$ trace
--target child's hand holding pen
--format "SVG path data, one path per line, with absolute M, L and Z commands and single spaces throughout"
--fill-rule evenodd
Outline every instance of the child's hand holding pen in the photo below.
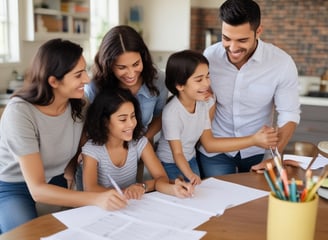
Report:
M 189 182 L 184 181 L 183 177 L 177 177 L 179 178 L 175 179 L 175 186 L 176 196 L 180 197 L 181 198 L 189 198 L 193 197 L 195 186 Z
M 201 183 L 201 179 L 200 178 L 197 174 L 193 173 L 192 172 L 191 176 L 188 176 L 189 182 L 193 185 L 197 185 Z

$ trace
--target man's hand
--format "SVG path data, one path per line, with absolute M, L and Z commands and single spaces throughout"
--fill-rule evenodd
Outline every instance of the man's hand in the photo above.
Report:
M 251 169 L 251 171 L 255 171 L 257 173 L 263 173 L 266 169 L 267 163 L 272 163 L 273 167 L 274 165 L 275 167 L 273 159 L 267 159 L 265 160 L 264 160 L 261 162 L 257 164 L 252 166 Z

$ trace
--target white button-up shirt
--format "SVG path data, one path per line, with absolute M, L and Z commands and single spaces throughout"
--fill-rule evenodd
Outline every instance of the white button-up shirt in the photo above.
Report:
M 297 69 L 294 62 L 291 57 L 282 50 L 271 44 L 258 40 L 258 45 L 256 50 L 249 60 L 238 70 L 234 65 L 230 63 L 227 57 L 226 52 L 221 42 L 215 44 L 206 49 L 204 54 L 208 59 L 210 63 L 210 76 L 212 89 L 216 96 L 217 102 L 215 116 L 212 122 L 212 130 L 215 137 L 237 137 L 251 135 L 258 131 L 264 125 L 280 127 L 290 121 L 299 123 L 300 119 L 300 105 L 298 91 L 298 76 Z M 240 151 L 242 159 L 254 155 L 264 153 L 265 150 L 257 147 L 251 147 Z M 218 153 L 209 154 L 200 146 L 200 151 L 208 156 L 212 156 Z M 277 123 L 274 122 L 274 108 L 277 113 Z M 238 152 L 228 153 L 233 156 Z

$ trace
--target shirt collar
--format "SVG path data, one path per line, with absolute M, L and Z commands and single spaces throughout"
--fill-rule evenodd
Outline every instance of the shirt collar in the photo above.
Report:
M 142 95 L 147 98 L 153 97 L 152 96 L 148 88 L 144 82 L 137 93 L 137 95 Z
M 258 41 L 257 47 L 254 53 L 250 59 L 248 60 L 253 60 L 258 62 L 262 62 L 261 61 L 263 57 L 263 47 L 264 47 L 263 43 L 259 38 Z

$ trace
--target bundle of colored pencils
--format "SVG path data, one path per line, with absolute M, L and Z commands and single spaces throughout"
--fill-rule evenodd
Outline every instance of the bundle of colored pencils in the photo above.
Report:
M 269 185 L 271 190 L 277 198 L 288 201 L 297 202 L 302 202 L 311 201 L 315 195 L 318 189 L 327 177 L 328 175 L 328 164 L 324 167 L 322 172 L 319 177 L 312 176 L 312 172 L 310 169 L 306 170 L 305 179 L 305 184 L 300 180 L 295 180 L 294 178 L 288 179 L 287 172 L 285 168 L 283 167 L 281 157 L 276 148 L 274 152 L 271 148 L 271 151 L 273 158 L 277 171 L 274 170 L 272 163 L 267 163 L 266 170 L 264 171 L 264 175 Z M 299 190 L 298 191 L 298 186 L 301 186 Z

